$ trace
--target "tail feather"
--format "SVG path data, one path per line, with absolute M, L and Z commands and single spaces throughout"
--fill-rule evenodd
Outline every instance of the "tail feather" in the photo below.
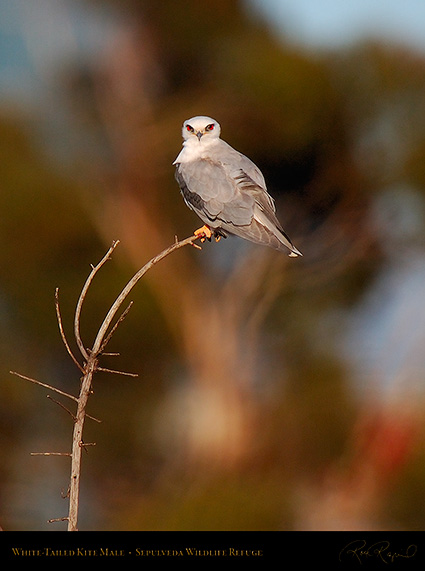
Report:
M 295 257 L 302 256 L 302 253 L 294 246 L 289 238 L 281 228 L 274 227 L 270 228 L 270 223 L 266 226 L 255 218 L 253 218 L 250 225 L 240 226 L 226 225 L 225 231 L 258 244 L 267 246 L 280 251 L 290 250 L 289 257 Z
M 282 228 L 277 218 L 274 213 L 266 212 L 261 209 L 257 209 L 254 214 L 251 224 L 251 226 L 256 225 L 263 229 L 262 234 L 266 233 L 271 235 L 273 242 L 277 241 L 277 246 L 272 246 L 279 250 L 285 250 L 285 248 L 290 250 L 289 257 L 295 257 L 302 256 L 302 254 L 293 244 L 289 237 Z

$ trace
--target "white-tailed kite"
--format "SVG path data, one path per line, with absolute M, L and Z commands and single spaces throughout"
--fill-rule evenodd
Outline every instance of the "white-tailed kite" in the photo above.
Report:
M 176 167 L 175 175 L 185 202 L 201 219 L 205 225 L 194 233 L 205 239 L 214 236 L 217 241 L 228 234 L 232 234 L 256 243 L 268 246 L 278 250 L 289 249 L 291 257 L 302 256 L 301 252 L 296 248 L 282 228 L 276 216 L 274 199 L 268 194 L 263 175 L 256 165 L 248 158 L 234 149 L 220 138 L 221 127 L 218 122 L 208 116 L 196 116 L 184 122 L 182 132 L 184 141 L 183 148 L 173 163 Z

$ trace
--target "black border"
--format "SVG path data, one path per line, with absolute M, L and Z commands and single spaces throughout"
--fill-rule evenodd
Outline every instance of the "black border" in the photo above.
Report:
M 160 565 L 175 564 L 179 561 L 187 565 L 195 564 L 199 567 L 204 562 L 245 565 L 269 569 L 277 565 L 282 569 L 313 568 L 336 569 L 425 569 L 425 532 L 411 531 L 395 532 L 391 531 L 367 532 L 162 532 L 92 532 L 88 531 L 70 532 L 14 532 L 2 531 L 0 535 L 0 562 L 25 565 L 39 562 L 45 565 L 51 562 L 56 566 L 67 561 L 95 561 L 100 564 L 127 565 L 133 562 L 139 567 L 155 568 Z

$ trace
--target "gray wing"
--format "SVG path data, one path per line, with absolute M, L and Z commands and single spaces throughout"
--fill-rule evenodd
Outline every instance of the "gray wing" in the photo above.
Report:
M 302 255 L 295 247 L 288 236 L 283 229 L 275 213 L 275 204 L 273 198 L 269 195 L 265 189 L 261 187 L 249 177 L 247 173 L 241 170 L 235 179 L 243 192 L 248 193 L 254 198 L 254 204 L 253 215 L 249 227 L 236 228 L 230 232 L 257 243 L 267 245 L 278 250 L 290 249 L 292 257 Z
M 289 249 L 295 255 L 300 255 L 281 227 L 275 213 L 275 205 L 272 197 L 268 194 L 262 173 L 249 159 L 230 147 L 219 160 L 201 159 L 189 162 L 176 164 L 176 177 L 186 204 L 196 212 L 201 219 L 213 229 L 220 229 L 222 234 L 230 233 L 254 242 L 272 247 L 279 250 Z
M 188 206 L 194 210 L 204 222 L 215 228 L 220 227 L 224 224 L 231 224 L 237 226 L 249 225 L 253 216 L 255 199 L 249 194 L 239 192 L 237 184 L 222 165 L 207 159 L 199 160 L 177 164 L 175 174 L 184 199 Z

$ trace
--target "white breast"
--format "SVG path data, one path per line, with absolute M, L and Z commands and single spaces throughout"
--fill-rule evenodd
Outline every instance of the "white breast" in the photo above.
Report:
M 187 140 L 183 143 L 183 148 L 173 163 L 173 164 L 180 163 L 189 162 L 205 158 L 210 158 L 215 146 L 219 143 L 220 139 L 208 139 L 204 140 L 202 137 L 200 141 L 194 137 Z

